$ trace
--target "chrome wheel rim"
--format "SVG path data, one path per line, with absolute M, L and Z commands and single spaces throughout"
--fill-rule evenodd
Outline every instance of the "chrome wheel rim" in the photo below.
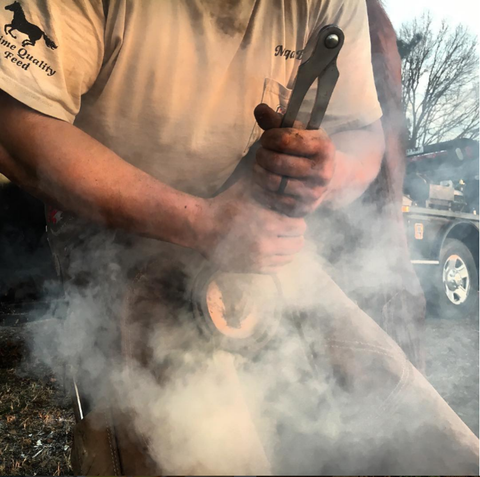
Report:
M 459 255 L 453 254 L 446 259 L 443 269 L 443 274 L 442 276 L 446 295 L 450 302 L 456 305 L 460 305 L 464 303 L 468 297 L 470 286 L 470 279 L 467 267 L 463 259 Z

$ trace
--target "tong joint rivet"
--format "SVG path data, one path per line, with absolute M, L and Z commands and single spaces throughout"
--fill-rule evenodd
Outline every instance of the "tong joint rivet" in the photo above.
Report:
M 325 38 L 325 46 L 330 49 L 337 47 L 340 41 L 339 36 L 336 34 L 332 33 Z

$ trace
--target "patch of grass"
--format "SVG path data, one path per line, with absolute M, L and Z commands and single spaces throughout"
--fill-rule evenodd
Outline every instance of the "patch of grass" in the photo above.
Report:
M 38 362 L 29 362 L 25 360 L 26 350 L 19 328 L 0 328 L 0 475 L 72 475 L 70 459 L 74 418 L 69 399 L 56 379 L 46 367 Z

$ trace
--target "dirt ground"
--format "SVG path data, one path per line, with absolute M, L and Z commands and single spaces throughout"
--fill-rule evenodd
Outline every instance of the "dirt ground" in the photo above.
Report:
M 70 456 L 74 419 L 70 401 L 58 372 L 62 367 L 62 363 L 57 363 L 58 370 L 55 376 L 41 363 L 33 358 L 25 344 L 39 327 L 55 326 L 55 320 L 46 320 L 15 327 L 0 326 L 0 475 L 72 475 Z M 478 435 L 479 403 L 478 392 L 479 388 L 478 343 L 479 335 L 478 320 L 474 318 L 458 320 L 443 320 L 428 317 L 426 331 L 427 361 L 427 376 L 434 386 L 473 431 Z
M 479 324 L 478 315 L 454 319 L 442 319 L 434 317 L 426 318 L 426 374 L 430 382 L 448 403 L 477 436 L 479 435 Z
M 18 327 L 0 327 L 0 475 L 73 475 L 70 463 L 71 441 L 71 432 L 74 420 L 69 398 L 63 388 L 63 382 L 41 363 L 32 358 L 25 344 L 25 339 L 40 323 Z

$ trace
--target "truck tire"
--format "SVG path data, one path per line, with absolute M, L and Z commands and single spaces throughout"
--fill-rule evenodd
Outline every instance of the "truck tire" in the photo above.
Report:
M 459 240 L 455 239 L 446 239 L 441 250 L 438 270 L 436 274 L 433 286 L 433 299 L 432 303 L 438 316 L 444 318 L 473 318 L 478 317 L 479 287 L 478 272 L 475 259 L 467 246 Z

